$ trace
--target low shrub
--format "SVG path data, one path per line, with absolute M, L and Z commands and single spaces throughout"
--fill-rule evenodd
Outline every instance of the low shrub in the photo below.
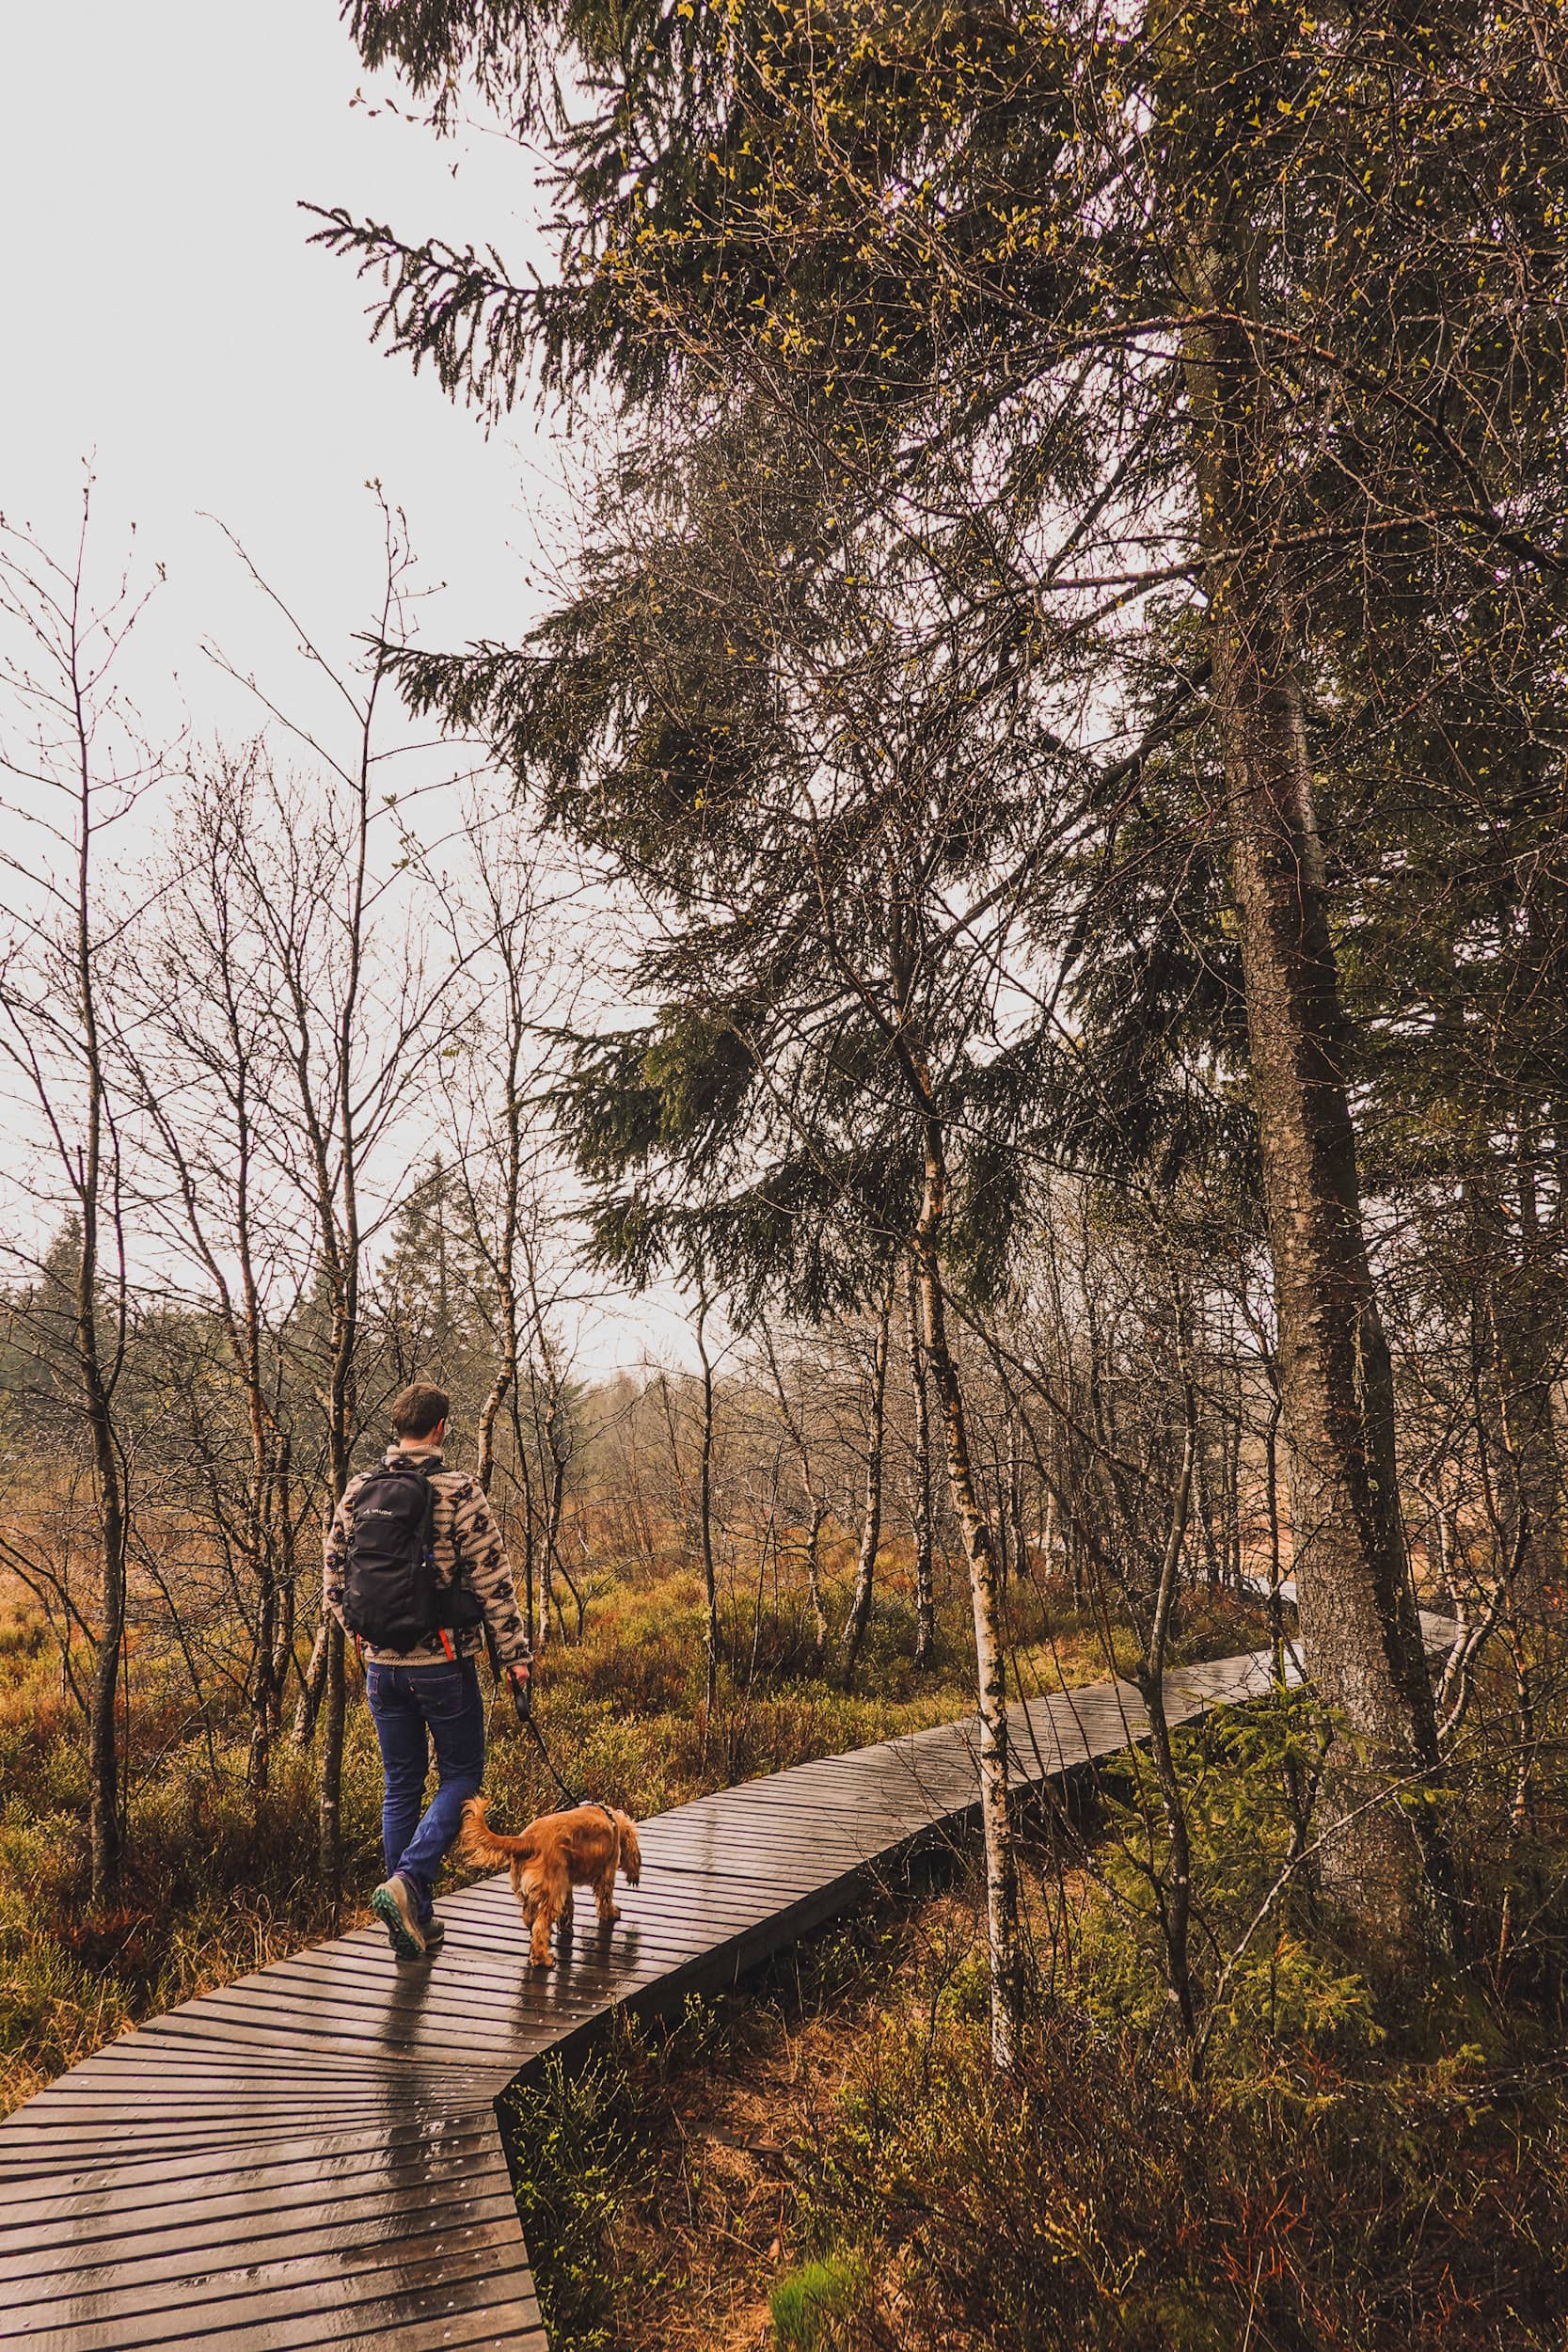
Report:
M 983 2031 L 951 2019 L 935 2037 L 900 2024 L 871 2041 L 842 2100 L 801 2203 L 804 2236 L 837 2260 L 852 2254 L 899 2279 L 898 2340 L 916 2352 L 969 2342 L 1005 2352 L 1225 2351 L 1246 2340 L 1286 2352 L 1401 2352 L 1560 2345 L 1568 2291 L 1557 2252 L 1568 2225 L 1568 2125 L 1554 2068 L 1482 2065 L 1477 2053 L 1349 2069 L 1299 2043 L 1251 2074 L 1199 2087 L 1134 2034 L 1117 2035 L 1066 2009 L 1039 2023 L 1011 2080 L 992 2076 Z
M 552 2056 L 537 2075 L 505 2092 L 497 2110 L 530 2260 L 553 2352 L 609 2352 L 617 2345 L 622 2280 L 616 2257 L 617 2233 L 627 2203 L 645 2184 L 655 2158 L 655 2133 L 665 2113 L 670 2077 L 681 2065 L 700 2063 L 715 2030 L 713 2010 L 694 1995 L 674 2026 L 649 2036 L 622 2015 L 614 2020 L 593 2056 L 570 2068 Z M 640 2287 L 656 2293 L 664 2281 L 657 2260 L 640 2264 Z
M 619 2051 L 566 2072 L 558 2058 L 548 2059 L 540 2079 L 505 2094 L 498 2108 L 522 2225 L 546 2329 L 556 2352 L 610 2352 L 614 2338 L 615 2271 L 610 2250 L 614 2223 L 627 2194 L 634 2189 L 644 2145 L 634 2075 Z

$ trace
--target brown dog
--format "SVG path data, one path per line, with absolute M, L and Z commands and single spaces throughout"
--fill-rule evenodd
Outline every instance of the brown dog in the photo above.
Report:
M 465 1804 L 459 1847 L 466 1859 L 509 1864 L 512 1885 L 531 1932 L 531 1962 L 546 1968 L 552 1963 L 551 1939 L 558 1920 L 571 1921 L 574 1886 L 593 1886 L 600 1925 L 607 1926 L 620 1915 L 612 1899 L 617 1867 L 633 1887 L 640 1883 L 641 1857 L 635 1825 L 625 1812 L 589 1804 L 541 1817 L 517 1836 L 503 1836 L 487 1827 L 485 1800 L 475 1796 Z

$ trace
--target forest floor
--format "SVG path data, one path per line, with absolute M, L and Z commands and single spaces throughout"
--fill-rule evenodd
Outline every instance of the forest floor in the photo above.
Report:
M 15 1586 L 0 1592 L 0 2113 L 132 2024 L 364 1917 L 363 1900 L 379 1876 L 379 1759 L 353 1667 L 343 1786 L 344 1899 L 338 1924 L 316 1868 L 315 1756 L 294 1753 L 284 1726 L 264 1791 L 247 1787 L 238 1695 L 219 1669 L 194 1675 L 180 1646 L 138 1627 L 129 1646 L 130 1756 L 127 1861 L 118 1899 L 97 1909 L 86 1900 L 86 1740 L 48 1630 L 27 1595 Z M 725 1616 L 725 1664 L 711 1721 L 704 1707 L 699 1582 L 685 1569 L 592 1580 L 583 1639 L 552 1641 L 538 1666 L 538 1716 L 562 1772 L 641 1819 L 716 1788 L 962 1715 L 974 1705 L 964 1598 L 954 1586 L 942 1601 L 935 1667 L 914 1670 L 906 1565 L 892 1553 L 851 1688 L 817 1670 L 797 1622 L 750 1605 Z M 1098 1625 L 1064 1594 L 1029 1588 L 1014 1598 L 1014 1666 L 1025 1692 L 1084 1684 L 1128 1663 L 1130 1634 Z M 486 1784 L 500 1826 L 528 1820 L 560 1802 L 531 1746 L 515 1733 L 508 1711 L 493 1714 Z M 1217 1593 L 1191 1604 L 1175 1655 L 1180 1661 L 1225 1655 L 1261 1640 L 1257 1612 Z M 850 1541 L 830 1555 L 832 1623 L 843 1621 Z
M 1160 1921 L 1159 1804 L 1134 1752 L 1077 1807 L 1024 1821 L 1023 1886 L 1034 1989 L 1016 2073 L 991 2072 L 982 1904 L 965 1866 L 924 1894 L 894 1884 L 720 2000 L 657 2032 L 618 2026 L 585 2062 L 510 2094 L 504 2109 L 519 2204 L 556 2351 L 562 2352 L 1563 2352 L 1568 2332 L 1568 2078 L 1561 1897 L 1568 1874 L 1568 1726 L 1540 1715 L 1528 1834 L 1518 1834 L 1509 1677 L 1500 1660 L 1476 1686 L 1464 1787 L 1449 1820 L 1471 1960 L 1413 1984 L 1335 1945 L 1304 1892 L 1253 1924 L 1290 1841 L 1301 1772 L 1318 1735 L 1300 1696 L 1215 1716 L 1177 1741 L 1193 1843 L 1201 2067 L 1173 2027 Z M 0 1604 L 0 2036 L 8 2106 L 135 2020 L 332 1931 L 315 1867 L 315 1759 L 280 1740 L 266 1791 L 245 1787 L 239 1711 L 198 1707 L 184 1660 L 140 1629 L 132 1648 L 128 1870 L 113 1909 L 86 1903 L 82 1726 L 38 1615 L 15 1593 Z M 720 1786 L 964 1713 L 972 1705 L 963 1593 L 945 1594 L 935 1669 L 916 1674 L 906 1581 L 892 1562 L 852 1689 L 815 1670 L 798 1624 L 747 1604 L 726 1614 L 719 1704 L 705 1721 L 700 1587 L 685 1568 L 594 1579 L 582 1640 L 551 1644 L 539 1671 L 541 1720 L 563 1770 L 643 1816 Z M 1021 1690 L 1080 1686 L 1129 1662 L 1129 1638 L 1034 1580 L 1011 1597 L 1012 1665 Z M 378 1762 L 356 1686 L 346 1738 L 344 1925 L 377 1877 Z M 1259 1612 L 1207 1591 L 1186 1596 L 1173 1664 L 1259 1646 Z M 553 1792 L 507 1716 L 498 1720 L 487 1781 L 503 1822 L 548 1809 Z M 847 1544 L 828 1597 L 842 1622 Z
M 1568 2088 L 1560 2042 L 1536 2013 L 1506 2017 L 1456 1985 L 1416 2006 L 1379 1994 L 1320 1939 L 1282 1936 L 1275 1970 L 1291 1983 L 1274 2016 L 1233 2014 L 1201 2081 L 1110 1954 L 1101 1880 L 1039 1850 L 1033 1863 L 1077 1916 L 1076 1947 L 1052 1970 L 1014 2081 L 990 2074 L 979 1890 L 963 1881 L 924 1900 L 890 1892 L 664 2034 L 622 2033 L 588 2066 L 514 2095 L 503 2112 L 525 2229 L 556 2352 L 1560 2352 L 1568 2315 Z

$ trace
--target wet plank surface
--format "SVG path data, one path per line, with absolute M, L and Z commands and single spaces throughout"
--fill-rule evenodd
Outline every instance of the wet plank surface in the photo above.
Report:
M 0 2123 L 0 2340 L 33 2352 L 122 2352 L 177 2344 L 254 2352 L 391 2344 L 414 2352 L 483 2344 L 547 2352 L 494 2111 L 497 2095 L 621 2006 L 649 2015 L 726 1984 L 856 1900 L 876 1870 L 973 1826 L 976 1805 L 975 1724 L 971 1718 L 723 1790 L 641 1824 L 644 1883 L 619 1896 L 623 1916 L 607 1931 L 580 1915 L 548 1974 L 531 1969 L 517 1908 L 502 1877 L 443 1899 L 447 1943 L 433 1963 L 395 1963 L 378 1928 L 314 1946 L 154 2019 L 86 2060 Z M 1014 1784 L 1037 1784 L 1114 1754 L 1148 1731 L 1136 1692 L 1119 1681 L 1035 1699 L 1012 1708 Z M 1261 1695 L 1270 1684 L 1267 1650 L 1171 1674 L 1165 1698 L 1174 1722 Z

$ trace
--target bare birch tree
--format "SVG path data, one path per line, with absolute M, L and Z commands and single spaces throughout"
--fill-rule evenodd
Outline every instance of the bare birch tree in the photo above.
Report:
M 124 1161 L 104 998 L 114 991 L 114 961 L 132 909 L 111 891 L 103 837 L 127 816 L 159 771 L 115 696 L 115 662 L 147 599 L 126 578 L 100 603 L 89 580 L 91 485 L 83 489 L 81 528 L 72 553 L 62 562 L 28 534 L 0 523 L 0 626 L 8 638 L 0 657 L 0 772 L 7 777 L 20 852 L 5 851 L 18 910 L 0 958 L 0 1043 L 52 1173 L 51 1189 L 71 1207 L 70 1349 L 78 1415 L 91 1461 L 98 1572 L 92 1621 L 65 1591 L 64 1639 L 79 1629 L 91 1642 L 92 1668 L 87 1698 L 90 1883 L 95 1902 L 112 1893 L 119 1879 L 124 1836 L 124 1765 L 118 1728 L 133 1501 L 131 1463 L 116 1400 L 125 1364 L 130 1306 L 124 1216 Z M 29 1563 L 12 1536 L 7 1554 L 26 1578 Z

